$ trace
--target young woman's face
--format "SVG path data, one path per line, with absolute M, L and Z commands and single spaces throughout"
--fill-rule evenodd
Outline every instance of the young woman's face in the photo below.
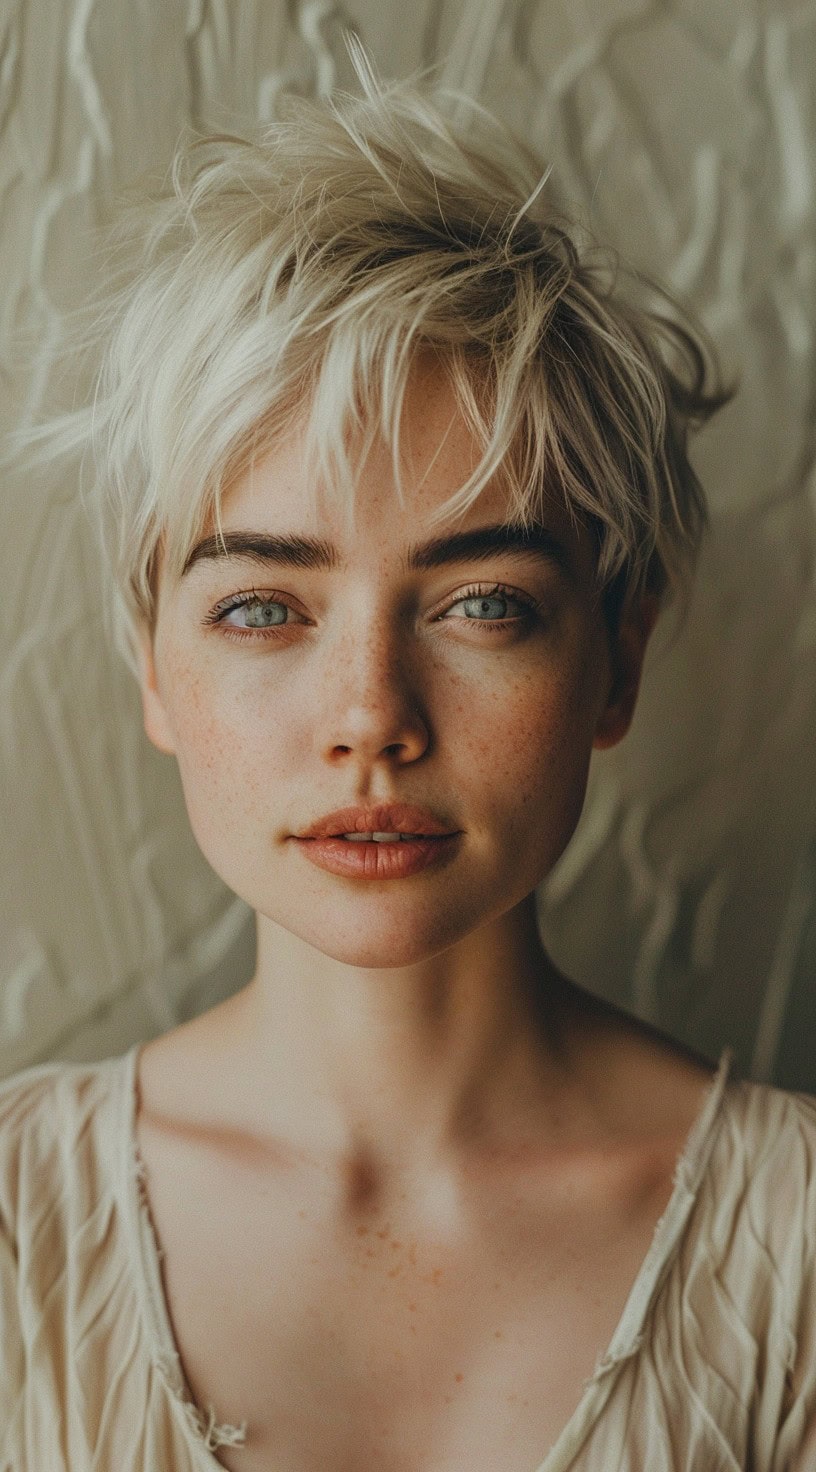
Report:
M 581 809 L 592 745 L 610 745 L 626 732 L 634 701 L 646 634 L 642 621 L 611 643 L 594 588 L 592 546 L 554 505 L 538 550 L 498 546 L 487 555 L 417 556 L 418 546 L 507 522 L 506 493 L 492 484 L 457 524 L 430 526 L 430 513 L 459 486 L 477 459 L 473 441 L 437 368 L 415 372 L 405 410 L 405 509 L 395 495 L 389 450 L 378 445 L 358 474 L 357 529 L 351 536 L 328 501 L 319 514 L 313 507 L 296 435 L 276 448 L 234 487 L 224 502 L 223 532 L 263 538 L 315 539 L 335 547 L 331 568 L 251 555 L 198 555 L 177 584 L 162 580 L 154 639 L 143 641 L 143 688 L 146 728 L 154 743 L 177 756 L 193 832 L 214 870 L 253 908 L 337 960 L 363 967 L 407 965 L 433 955 L 520 903 L 550 870 L 572 835 Z M 405 802 L 429 810 L 447 834 L 424 867 L 368 847 L 367 871 L 389 876 L 373 879 L 343 871 L 300 834 L 333 809 Z

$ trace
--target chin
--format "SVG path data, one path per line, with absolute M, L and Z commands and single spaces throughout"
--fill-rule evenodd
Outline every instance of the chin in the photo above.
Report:
M 335 917 L 326 912 L 323 924 L 315 925 L 313 916 L 304 917 L 261 910 L 276 924 L 330 959 L 348 966 L 374 970 L 403 968 L 420 964 L 455 945 L 472 927 L 460 913 L 423 922 L 419 916 L 394 916 L 378 922 L 344 915 Z
M 336 936 L 308 935 L 302 937 L 323 954 L 340 963 L 363 969 L 399 969 L 421 964 L 454 944 L 460 937 L 458 932 L 447 939 L 434 938 L 414 932 L 411 936 L 389 937 L 385 938 L 356 936 L 345 940 Z

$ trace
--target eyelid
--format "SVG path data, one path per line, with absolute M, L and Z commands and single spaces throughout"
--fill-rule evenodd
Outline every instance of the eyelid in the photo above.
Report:
M 523 591 L 502 583 L 494 582 L 490 584 L 473 584 L 460 591 L 453 598 L 449 597 L 439 611 L 444 612 L 460 602 L 479 597 L 488 598 L 499 596 L 519 603 L 527 615 L 537 611 L 540 606 L 536 599 Z M 511 624 L 513 619 L 500 620 Z M 467 620 L 478 624 L 479 620 Z M 491 620 L 484 620 L 487 624 Z
M 224 616 L 235 609 L 255 602 L 272 603 L 280 603 L 296 614 L 300 612 L 290 595 L 276 590 L 250 588 L 230 595 L 216 603 L 203 618 L 202 622 L 206 625 L 213 625 L 222 620 Z

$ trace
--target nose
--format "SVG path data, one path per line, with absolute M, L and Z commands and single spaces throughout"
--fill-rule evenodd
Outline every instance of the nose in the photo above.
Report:
M 396 630 L 390 633 L 381 626 L 378 631 L 346 637 L 332 652 L 324 672 L 316 731 L 322 755 L 330 762 L 357 760 L 368 763 L 385 758 L 403 765 L 417 760 L 429 749 L 430 729 L 421 700 L 416 673 L 411 671 Z

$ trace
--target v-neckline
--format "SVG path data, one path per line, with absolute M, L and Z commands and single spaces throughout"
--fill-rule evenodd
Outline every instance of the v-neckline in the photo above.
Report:
M 599 1358 L 592 1374 L 584 1383 L 579 1401 L 541 1464 L 530 1472 L 565 1472 L 603 1409 L 616 1381 L 612 1372 L 637 1351 L 641 1342 L 643 1325 L 658 1283 L 676 1248 L 697 1195 L 714 1140 L 714 1130 L 734 1057 L 731 1047 L 724 1048 L 715 1073 L 704 1088 L 702 1103 L 675 1164 L 671 1197 L 653 1232 L 651 1243 L 637 1273 L 606 1351 Z M 151 1217 L 137 1133 L 139 1055 L 144 1044 L 140 1041 L 121 1057 L 120 1130 L 121 1193 L 137 1292 L 148 1335 L 151 1357 L 171 1395 L 172 1402 L 204 1472 L 224 1472 L 224 1464 L 213 1454 L 219 1446 L 243 1446 L 248 1428 L 219 1423 L 212 1406 L 207 1414 L 192 1401 L 175 1339 L 162 1278 L 161 1251 Z

